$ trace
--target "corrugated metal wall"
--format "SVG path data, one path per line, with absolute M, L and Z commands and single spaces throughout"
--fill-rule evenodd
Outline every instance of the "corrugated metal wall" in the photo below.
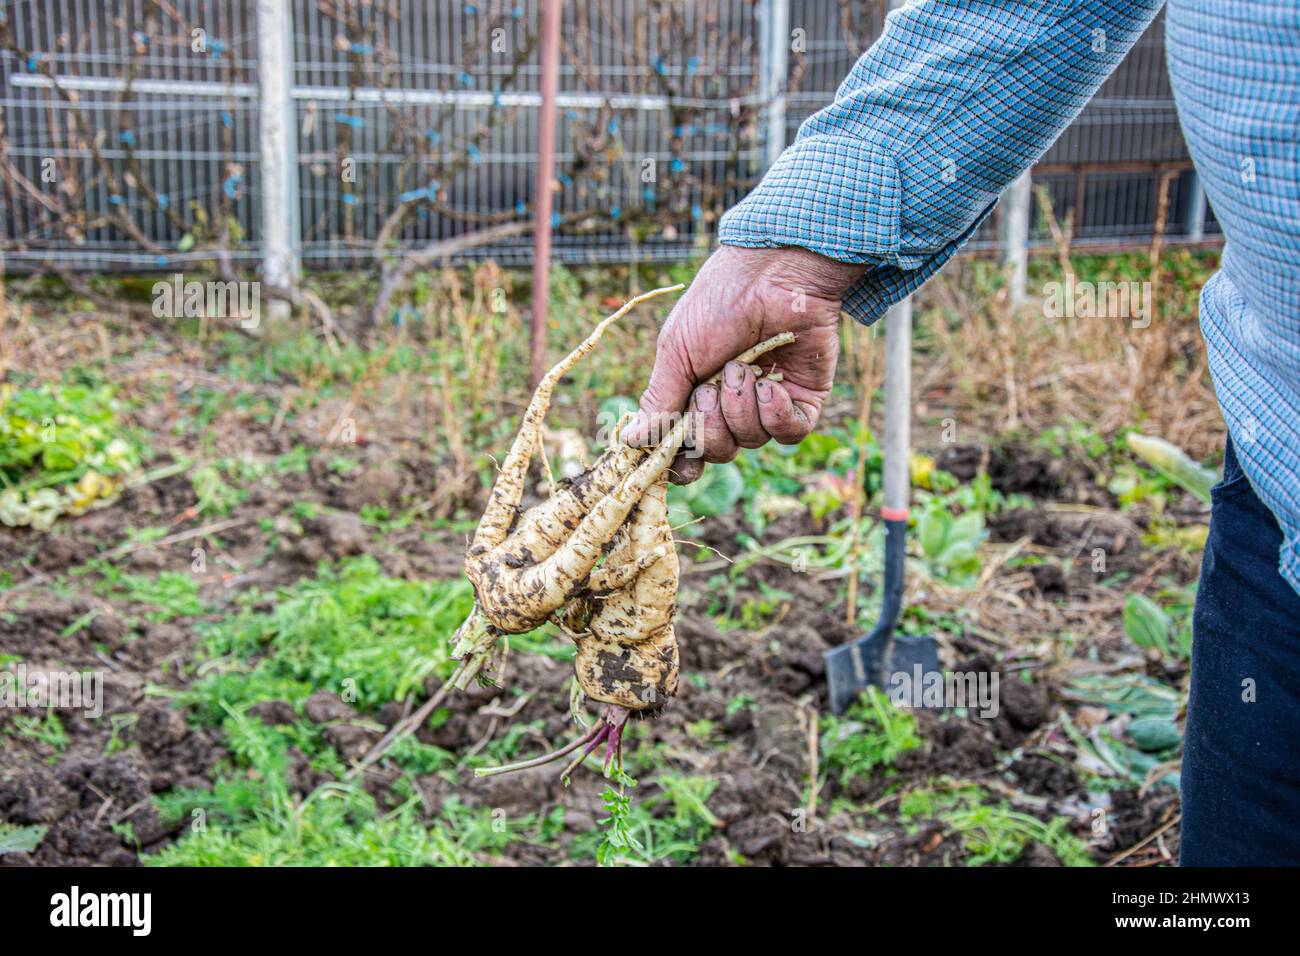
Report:
M 211 254 L 189 248 L 185 233 L 197 214 L 237 222 L 236 256 L 256 261 L 260 218 L 257 143 L 256 25 L 252 0 L 10 0 L 1 6 L 17 47 L 31 54 L 0 53 L 0 93 L 8 158 L 24 178 L 44 190 L 75 182 L 86 192 L 75 201 L 93 213 L 127 213 L 149 240 L 147 247 L 103 216 L 74 241 L 30 195 L 7 182 L 1 231 L 10 267 L 52 258 L 79 268 L 172 268 Z M 307 267 L 368 261 L 388 215 L 406 198 L 410 214 L 393 236 L 400 243 L 422 244 L 526 213 L 533 196 L 538 55 L 529 48 L 538 0 L 367 0 L 285 0 L 292 9 L 302 252 Z M 655 4 L 630 0 L 571 0 L 565 6 L 561 65 L 556 256 L 563 260 L 681 257 L 763 171 L 765 120 L 761 0 L 701 0 Z M 1083 239 L 1140 239 L 1152 233 L 1161 174 L 1172 171 L 1168 217 L 1175 236 L 1189 216 L 1188 163 L 1167 82 L 1159 21 L 1042 163 L 1036 178 L 1049 187 L 1059 213 L 1075 208 L 1076 235 Z M 885 4 L 876 0 L 789 0 L 790 28 L 802 31 L 803 52 L 790 53 L 785 135 L 829 98 L 857 56 L 880 32 Z M 530 243 L 525 238 L 479 251 L 507 262 L 527 261 Z M 93 147 L 69 148 L 77 116 L 96 130 Z M 47 65 L 76 99 L 75 108 L 56 95 L 40 73 Z M 42 168 L 54 156 L 62 181 L 43 184 Z

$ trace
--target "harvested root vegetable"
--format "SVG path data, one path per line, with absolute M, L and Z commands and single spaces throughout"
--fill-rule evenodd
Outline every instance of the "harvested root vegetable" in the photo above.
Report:
M 668 518 L 667 471 L 687 437 L 688 420 L 683 416 L 654 448 L 631 448 L 617 439 L 590 468 L 571 479 L 550 483 L 552 495 L 526 512 L 519 510 L 532 453 L 539 447 L 542 425 L 555 385 L 584 356 L 591 352 L 608 326 L 637 305 L 656 296 L 681 289 L 680 284 L 639 295 L 606 319 L 538 384 L 466 555 L 466 573 L 475 590 L 475 607 L 458 632 L 452 655 L 463 662 L 452 683 L 462 689 L 490 665 L 501 636 L 526 632 L 552 620 L 577 644 L 576 673 L 579 687 L 588 698 L 607 705 L 601 719 L 581 737 L 553 753 L 523 763 L 477 772 L 484 775 L 534 767 L 579 750 L 565 774 L 603 743 L 606 767 L 621 756 L 622 731 L 629 716 L 656 716 L 678 689 L 678 652 L 673 625 L 679 568 Z M 736 359 L 747 363 L 795 339 L 789 332 L 765 341 Z

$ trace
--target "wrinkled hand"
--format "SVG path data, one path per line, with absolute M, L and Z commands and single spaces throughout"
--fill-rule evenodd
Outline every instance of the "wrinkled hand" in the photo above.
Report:
M 708 259 L 661 329 L 653 373 L 640 401 L 641 413 L 622 432 L 623 441 L 635 446 L 653 444 L 671 428 L 673 416 L 684 411 L 692 416 L 692 446 L 678 454 L 669 475 L 676 484 L 687 484 L 701 476 L 705 462 L 728 462 L 743 448 L 756 448 L 771 440 L 795 445 L 816 427 L 822 404 L 830 393 L 839 350 L 839 312 L 844 294 L 868 267 L 838 262 L 801 248 L 757 249 L 723 246 Z M 788 330 L 796 333 L 797 341 L 762 358 L 762 377 L 752 367 L 727 360 L 766 339 Z M 702 384 L 722 368 L 724 380 L 718 385 Z

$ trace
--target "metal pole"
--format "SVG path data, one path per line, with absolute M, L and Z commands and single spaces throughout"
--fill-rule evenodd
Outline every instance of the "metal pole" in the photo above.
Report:
M 887 520 L 907 520 L 910 503 L 910 423 L 912 411 L 911 389 L 912 302 L 910 296 L 892 306 L 886 313 L 884 447 L 882 503 L 882 516 Z M 891 10 L 904 5 L 900 0 L 891 0 Z
M 788 78 L 788 55 L 790 43 L 789 14 L 789 0 L 764 0 L 759 12 L 762 19 L 760 68 L 761 72 L 762 108 L 766 111 L 765 168 L 771 168 L 786 146 L 786 86 Z
M 909 296 L 891 307 L 885 315 L 885 390 L 883 487 L 882 516 L 889 520 L 906 519 L 910 505 L 910 424 L 912 405 L 910 398 L 911 382 L 912 302 Z
M 854 669 L 859 684 L 871 681 L 885 684 L 893 655 L 894 631 L 901 613 L 905 573 L 905 544 L 910 508 L 910 457 L 912 302 L 910 296 L 892 306 L 886 313 L 884 445 L 883 482 L 881 516 L 884 527 L 884 571 L 881 592 L 881 616 L 872 632 L 855 646 Z M 843 703 L 833 700 L 832 704 L 838 711 L 843 709 Z
M 1027 272 L 1032 192 L 1032 172 L 1027 170 L 1005 190 L 1001 201 L 999 227 L 1002 262 L 1008 271 L 1009 301 L 1013 309 L 1023 305 L 1027 296 Z
M 911 501 L 911 473 L 909 461 L 911 449 L 911 296 L 895 304 L 885 314 L 885 405 L 884 484 L 880 515 L 889 520 L 906 519 Z M 888 7 L 894 10 L 905 6 L 905 0 L 892 0 Z
M 541 105 L 539 112 L 538 156 L 535 207 L 535 222 L 530 345 L 530 361 L 531 381 L 535 387 L 546 372 L 546 332 L 552 224 L 554 164 L 556 145 L 556 100 L 558 92 L 558 69 L 562 0 L 543 0 L 541 43 Z
M 1194 170 L 1189 174 L 1189 183 L 1190 193 L 1187 208 L 1185 231 L 1187 239 L 1193 242 L 1200 242 L 1204 237 L 1204 229 L 1208 206 L 1206 193 L 1199 173 Z
M 300 273 L 297 192 L 297 154 L 292 95 L 292 35 L 289 4 L 283 0 L 258 0 L 257 9 L 261 181 L 262 185 L 262 218 L 263 278 L 268 285 L 287 289 L 292 288 Z M 270 304 L 269 315 L 272 319 L 286 318 L 289 312 L 289 303 L 276 299 Z

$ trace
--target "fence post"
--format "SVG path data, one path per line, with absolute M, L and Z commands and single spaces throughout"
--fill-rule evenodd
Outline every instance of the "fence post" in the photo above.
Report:
M 287 0 L 257 0 L 260 142 L 259 157 L 261 166 L 263 279 L 268 286 L 291 289 L 300 274 L 299 249 L 296 130 L 291 92 L 293 66 L 291 14 Z M 288 317 L 289 303 L 273 299 L 268 315 L 272 320 Z
M 1027 272 L 1032 192 L 1032 170 L 1025 170 L 1005 191 L 1001 200 L 999 224 L 999 234 L 1002 262 L 1008 273 L 1009 302 L 1012 308 L 1017 308 L 1025 303 L 1027 295 Z
M 790 43 L 789 0 L 764 0 L 759 8 L 760 26 L 760 72 L 761 107 L 766 114 L 764 169 L 771 168 L 786 146 L 786 86 L 788 78 L 788 56 Z
M 535 206 L 534 255 L 532 270 L 532 295 L 530 321 L 530 383 L 535 388 L 547 371 L 546 356 L 547 318 L 553 208 L 553 184 L 556 143 L 556 107 L 562 21 L 562 0 L 543 0 L 542 10 L 540 100 L 538 119 L 538 146 Z

